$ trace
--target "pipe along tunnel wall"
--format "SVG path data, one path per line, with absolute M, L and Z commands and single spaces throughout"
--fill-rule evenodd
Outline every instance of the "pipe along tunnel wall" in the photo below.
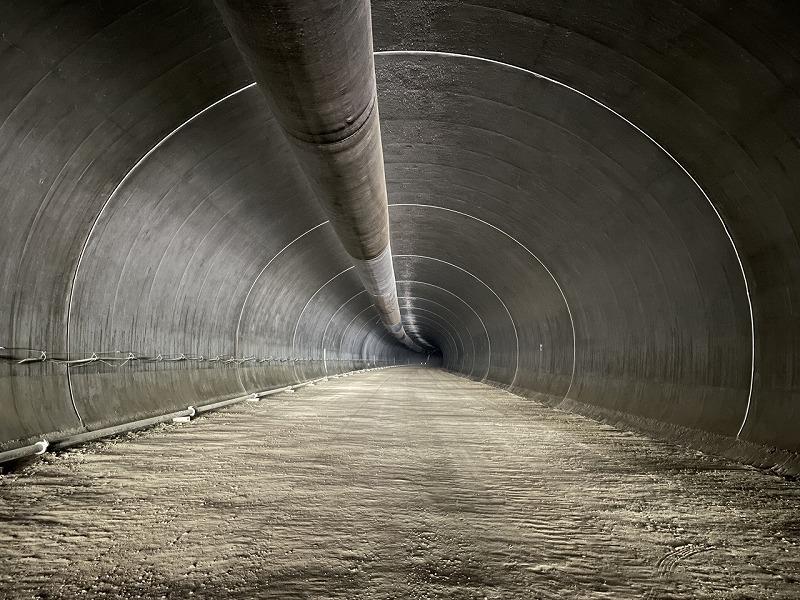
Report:
M 800 143 L 800 19 L 789 3 L 642 2 L 604 6 L 578 2 L 374 0 L 372 19 L 394 268 L 405 330 L 440 349 L 443 367 L 561 406 L 765 464 L 788 461 L 800 450 L 800 321 L 797 310 L 800 287 Z M 421 360 L 388 335 L 280 130 L 211 1 L 7 2 L 0 3 L 0 190 L 3 218 L 0 222 L 0 450 L 139 419 L 346 370 Z

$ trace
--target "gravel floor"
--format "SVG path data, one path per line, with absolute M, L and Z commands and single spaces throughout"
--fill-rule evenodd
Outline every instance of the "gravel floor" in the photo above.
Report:
M 221 411 L 182 425 L 170 425 L 65 452 L 0 478 L 0 597 L 5 598 L 519 598 L 800 598 L 800 483 L 604 426 L 441 371 L 399 367 L 348 377 Z

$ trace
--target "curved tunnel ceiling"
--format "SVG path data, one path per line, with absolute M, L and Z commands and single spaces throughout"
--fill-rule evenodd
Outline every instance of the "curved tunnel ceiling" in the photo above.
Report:
M 323 375 L 381 364 L 440 360 L 446 368 L 569 408 L 585 406 L 669 433 L 682 428 L 800 451 L 798 394 L 800 321 L 795 310 L 800 276 L 798 177 L 800 170 L 797 15 L 780 3 L 642 3 L 610 7 L 582 3 L 407 1 L 373 1 L 376 64 L 394 264 L 403 319 L 409 334 L 440 349 L 442 357 L 413 354 L 387 336 L 351 265 L 210 2 L 83 3 L 1 4 L 0 76 L 7 91 L 0 101 L 0 189 L 4 198 L 2 278 L 0 406 L 2 447 L 123 422 Z

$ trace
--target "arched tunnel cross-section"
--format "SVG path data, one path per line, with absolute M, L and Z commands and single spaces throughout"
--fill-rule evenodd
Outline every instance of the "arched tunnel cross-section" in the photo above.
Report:
M 781 0 L 599 3 L 570 0 L 66 0 L 0 2 L 0 598 L 796 598 L 800 596 L 800 111 L 800 8 Z

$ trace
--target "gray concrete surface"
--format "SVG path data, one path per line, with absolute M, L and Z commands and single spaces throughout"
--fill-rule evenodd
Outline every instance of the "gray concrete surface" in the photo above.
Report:
M 793 2 L 765 1 L 588 3 L 574 0 L 374 0 L 372 19 L 394 265 L 408 329 L 441 349 L 443 365 L 558 404 L 604 415 L 668 438 L 675 436 L 762 464 L 800 465 L 800 341 L 799 144 L 800 13 Z M 0 450 L 141 418 L 339 371 L 406 361 L 410 355 L 383 333 L 342 248 L 258 90 L 210 0 L 6 1 L 0 2 L 0 244 Z M 128 354 L 173 360 L 109 361 Z M 66 366 L 63 361 L 90 358 L 94 352 L 108 359 Z M 19 364 L 45 350 L 49 360 Z
M 795 599 L 800 593 L 800 483 L 606 426 L 438 370 L 403 367 L 357 375 L 224 410 L 183 425 L 173 425 L 64 452 L 0 480 L 0 598 L 438 598 Z
M 216 0 L 216 6 L 269 106 L 263 117 L 277 119 L 305 176 L 343 246 L 354 261 L 355 270 L 387 330 L 406 347 L 418 353 L 433 351 L 433 346 L 423 347 L 409 337 L 404 329 L 399 308 L 390 243 L 388 206 L 375 75 L 370 1 L 366 0 L 274 0 L 263 2 Z

